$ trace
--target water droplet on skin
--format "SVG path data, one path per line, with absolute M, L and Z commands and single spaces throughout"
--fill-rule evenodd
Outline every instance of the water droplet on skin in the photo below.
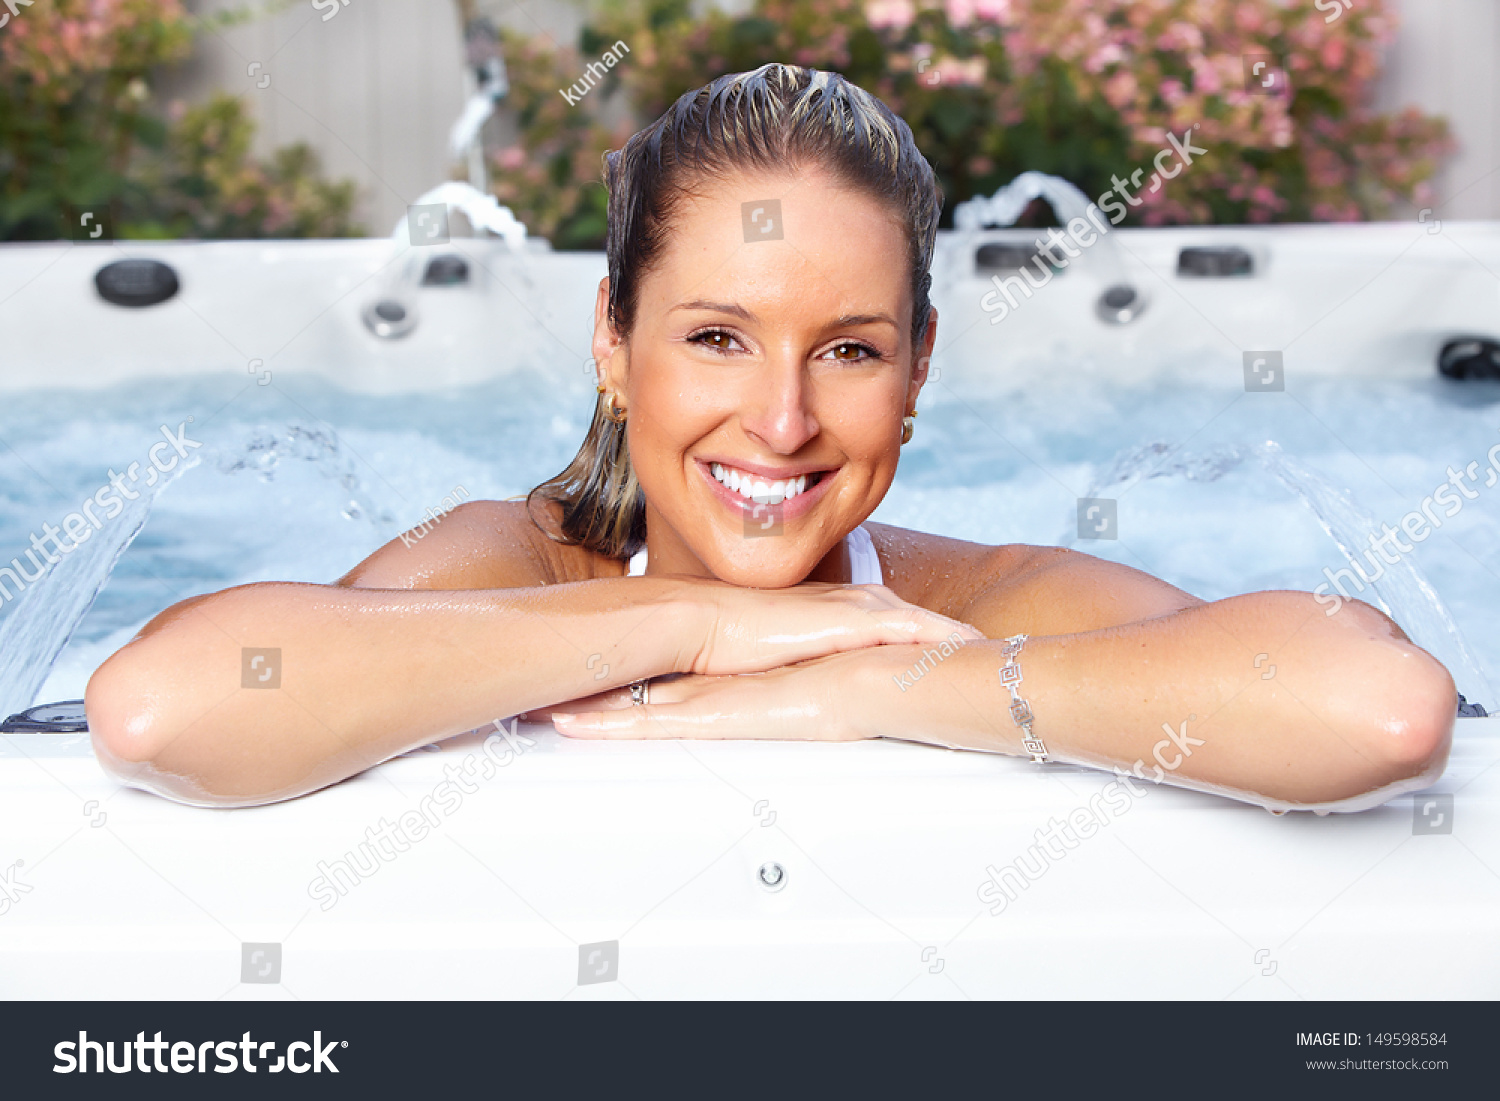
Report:
M 1284 816 L 1288 811 L 1284 809 L 1280 809 L 1264 808 L 1271 814 L 1275 816 Z

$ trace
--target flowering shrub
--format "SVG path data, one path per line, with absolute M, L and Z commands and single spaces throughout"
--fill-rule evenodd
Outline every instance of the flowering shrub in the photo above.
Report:
M 68 209 L 111 210 L 116 236 L 198 235 L 202 236 L 344 235 L 358 230 L 348 221 L 354 198 L 353 184 L 330 184 L 320 179 L 312 152 L 301 145 L 278 151 L 268 165 L 255 162 L 248 153 L 253 126 L 236 99 L 222 95 L 203 107 L 178 111 L 170 122 L 151 111 L 149 79 L 157 69 L 187 56 L 197 24 L 177 0 L 49 0 L 22 7 L 0 27 L 0 239 L 44 239 L 59 236 Z
M 315 153 L 302 142 L 276 150 L 268 162 L 258 162 L 249 153 L 255 127 L 237 97 L 220 94 L 203 105 L 186 109 L 174 104 L 174 120 L 161 153 L 144 159 L 137 177 L 142 186 L 138 198 L 129 204 L 127 228 L 132 236 L 221 238 L 308 237 L 319 238 L 357 236 L 363 231 L 350 220 L 357 196 L 354 182 L 323 180 Z
M 544 40 L 501 31 L 501 40 L 510 86 L 505 105 L 517 113 L 521 142 L 494 152 L 488 157 L 492 188 L 499 201 L 509 206 L 534 234 L 545 236 L 558 248 L 597 248 L 605 235 L 606 195 L 601 181 L 604 151 L 623 145 L 635 128 L 623 121 L 611 128 L 598 121 L 602 103 L 617 84 L 613 72 L 577 106 L 570 106 L 560 92 L 577 81 L 585 63 L 575 51 L 553 49 Z
M 1375 113 L 1370 102 L 1380 52 L 1395 30 L 1382 0 L 1361 0 L 1330 24 L 1315 0 L 817 0 L 757 0 L 746 14 L 693 16 L 687 0 L 610 0 L 581 36 L 582 55 L 622 38 L 632 52 L 612 74 L 641 122 L 657 117 L 680 94 L 720 74 L 779 60 L 837 71 L 879 96 L 908 122 L 943 186 L 949 213 L 958 201 L 991 192 L 1028 168 L 1062 175 L 1093 196 L 1150 161 L 1167 139 L 1194 125 L 1192 141 L 1210 152 L 1132 209 L 1131 220 L 1144 224 L 1357 220 L 1386 216 L 1398 203 L 1431 201 L 1427 182 L 1450 145 L 1445 122 L 1410 109 L 1398 115 Z M 513 83 L 542 77 L 530 92 L 578 116 L 558 118 L 547 135 L 551 163 L 573 162 L 597 179 L 598 156 L 608 145 L 583 119 L 602 110 L 604 96 L 568 108 L 556 91 L 578 75 L 524 71 Z M 529 225 L 533 220 L 521 176 L 532 172 L 529 137 L 496 165 L 503 197 Z M 554 204 L 546 214 L 572 241 L 603 239 L 596 212 L 603 195 L 573 214 Z M 1278 95 L 1252 93 L 1246 71 L 1257 54 L 1285 72 Z

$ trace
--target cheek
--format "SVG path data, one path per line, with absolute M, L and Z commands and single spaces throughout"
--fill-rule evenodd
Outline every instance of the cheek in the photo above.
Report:
M 654 481 L 657 472 L 667 472 L 681 468 L 683 454 L 711 432 L 725 419 L 723 406 L 728 399 L 688 372 L 666 369 L 652 370 L 649 381 L 636 390 L 630 419 L 628 436 L 632 462 L 644 484 Z
M 649 437 L 653 447 L 686 448 L 708 433 L 734 411 L 734 398 L 721 387 L 716 389 L 684 374 L 676 378 L 660 378 L 641 390 L 637 399 L 642 416 L 640 426 Z
M 831 393 L 822 407 L 824 411 L 819 418 L 821 430 L 838 439 L 842 450 L 852 459 L 862 459 L 874 462 L 886 459 L 893 461 L 899 450 L 901 418 L 904 414 L 904 390 L 883 386 L 862 392 Z

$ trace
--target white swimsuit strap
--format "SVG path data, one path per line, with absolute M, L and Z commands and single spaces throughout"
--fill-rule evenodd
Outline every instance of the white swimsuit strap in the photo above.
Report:
M 878 556 L 871 537 L 864 527 L 860 526 L 852 530 L 846 538 L 846 543 L 850 562 L 851 584 L 883 584 L 883 576 Z
M 883 577 L 878 556 L 871 538 L 867 531 L 861 526 L 852 530 L 846 538 L 850 564 L 852 584 L 883 584 Z M 643 547 L 628 561 L 627 576 L 644 576 L 648 561 L 647 548 Z

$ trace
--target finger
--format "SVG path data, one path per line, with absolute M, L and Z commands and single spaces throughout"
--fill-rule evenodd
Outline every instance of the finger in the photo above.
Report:
M 523 721 L 545 724 L 551 721 L 552 714 L 559 710 L 571 713 L 590 712 L 600 710 L 610 710 L 631 707 L 633 702 L 628 688 L 620 688 L 569 701 L 534 709 L 518 716 Z
M 856 587 L 866 590 L 879 601 L 878 609 L 867 609 L 893 637 L 892 641 L 908 643 L 940 643 L 957 636 L 964 641 L 976 641 L 986 637 L 980 631 L 968 624 L 903 600 L 885 585 L 866 585 Z
M 787 737 L 772 728 L 763 715 L 749 709 L 736 712 L 718 708 L 704 709 L 692 703 L 680 704 L 644 705 L 621 711 L 600 711 L 574 714 L 554 712 L 552 719 L 555 729 L 565 736 L 582 740 L 774 740 Z
M 667 740 L 687 736 L 673 732 L 654 719 L 657 708 L 650 705 L 641 705 L 627 710 L 572 713 L 557 712 L 550 715 L 555 729 L 564 736 L 582 740 Z
M 987 637 L 976 628 L 964 622 L 936 613 L 927 611 L 919 633 L 923 636 L 912 641 L 931 642 L 940 642 L 951 639 L 955 634 L 965 641 L 977 641 Z

